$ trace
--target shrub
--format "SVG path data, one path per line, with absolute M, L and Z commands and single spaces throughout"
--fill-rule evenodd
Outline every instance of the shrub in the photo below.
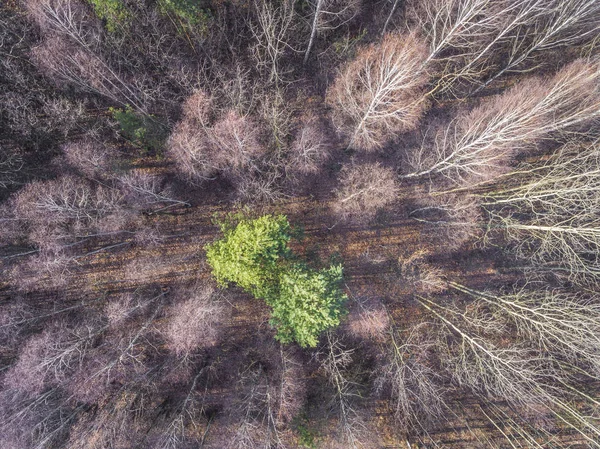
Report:
M 107 31 L 111 32 L 115 32 L 119 26 L 126 26 L 130 20 L 131 16 L 129 12 L 121 0 L 90 0 L 95 12 L 96 16 L 104 21 Z
M 147 151 L 151 150 L 156 151 L 161 149 L 166 141 L 167 135 L 164 126 L 160 123 L 152 116 L 145 116 L 135 112 L 129 105 L 124 109 L 109 107 L 109 111 L 114 119 L 118 122 L 122 136 L 129 140 L 135 145 Z

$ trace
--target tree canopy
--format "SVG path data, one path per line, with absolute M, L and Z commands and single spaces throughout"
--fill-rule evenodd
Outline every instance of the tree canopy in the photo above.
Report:
M 241 219 L 235 227 L 227 223 L 221 224 L 222 238 L 207 246 L 207 258 L 217 281 L 222 287 L 234 283 L 257 298 L 264 299 L 272 309 L 272 317 L 271 324 L 277 328 L 276 338 L 283 343 L 297 342 L 302 347 L 313 347 L 317 345 L 319 334 L 324 330 L 338 325 L 343 311 L 343 304 L 347 298 L 339 286 L 342 279 L 342 266 L 338 264 L 325 269 L 315 270 L 295 260 L 291 251 L 287 245 L 291 238 L 289 221 L 282 215 L 266 215 L 256 219 Z

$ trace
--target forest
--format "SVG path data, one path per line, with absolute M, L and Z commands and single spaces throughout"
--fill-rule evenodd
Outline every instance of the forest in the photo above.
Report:
M 600 449 L 600 0 L 0 0 L 0 449 Z

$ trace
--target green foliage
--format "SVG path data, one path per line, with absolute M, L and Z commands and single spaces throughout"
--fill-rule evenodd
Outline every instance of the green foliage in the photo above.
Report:
M 316 449 L 316 434 L 306 425 L 301 423 L 296 426 L 298 437 L 298 442 L 301 447 L 308 449 Z
M 115 32 L 119 26 L 127 26 L 131 17 L 129 12 L 121 0 L 90 0 L 91 3 L 98 18 L 104 20 L 107 31 L 111 32 Z
M 278 330 L 276 338 L 283 343 L 288 343 L 295 341 L 303 347 L 315 347 L 318 342 L 318 337 L 323 330 L 339 325 L 342 305 L 347 298 L 340 287 L 342 276 L 342 265 L 333 265 L 327 269 L 317 271 L 310 269 L 303 265 L 296 265 L 282 273 L 280 278 L 279 293 L 278 297 L 266 299 L 273 309 L 271 322 Z
M 109 108 L 109 111 L 114 119 L 118 122 L 122 135 L 129 140 L 135 145 L 147 151 L 151 150 L 156 151 L 161 149 L 167 137 L 166 129 L 152 116 L 145 116 L 136 112 L 128 105 L 125 110 L 118 108 Z
M 159 7 L 162 12 L 167 15 L 172 16 L 177 19 L 179 23 L 177 24 L 181 31 L 186 32 L 193 31 L 203 36 L 207 35 L 212 17 L 209 10 L 201 8 L 201 0 L 160 0 Z
M 228 222 L 220 226 L 225 237 L 207 246 L 207 258 L 217 282 L 225 287 L 231 281 L 255 296 L 263 299 L 269 296 L 269 292 L 273 289 L 279 275 L 279 259 L 289 252 L 287 245 L 290 239 L 290 227 L 286 217 L 282 215 L 275 216 L 267 215 L 254 220 L 242 220 L 233 228 Z
M 303 347 L 316 346 L 319 335 L 323 330 L 338 325 L 343 311 L 343 304 L 347 298 L 341 289 L 342 271 L 341 264 L 333 265 L 327 269 L 314 270 L 301 263 L 293 262 L 292 254 L 287 245 L 291 237 L 290 225 L 284 215 L 267 215 L 254 220 L 242 219 L 234 227 L 229 221 L 220 225 L 224 238 L 206 246 L 207 258 L 217 282 L 224 287 L 233 282 L 258 298 L 264 299 L 272 309 L 271 323 L 277 328 L 276 338 L 283 343 L 297 342 Z

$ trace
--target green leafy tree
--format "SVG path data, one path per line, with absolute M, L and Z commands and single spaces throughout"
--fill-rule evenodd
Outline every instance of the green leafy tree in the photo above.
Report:
M 289 252 L 287 245 L 290 239 L 290 227 L 286 217 L 282 215 L 275 216 L 267 215 L 254 220 L 241 220 L 234 228 L 228 223 L 221 224 L 221 231 L 225 234 L 223 238 L 207 246 L 207 259 L 212 268 L 213 274 L 220 285 L 226 286 L 231 282 L 236 284 L 256 297 L 266 299 L 276 286 L 280 268 L 279 261 L 282 256 L 287 256 Z
M 287 218 L 282 215 L 266 215 L 255 220 L 241 219 L 235 227 L 228 223 L 221 224 L 223 238 L 207 246 L 207 258 L 217 282 L 224 287 L 233 282 L 257 298 L 264 299 L 272 309 L 271 324 L 277 328 L 276 338 L 283 343 L 297 342 L 303 347 L 316 346 L 320 333 L 327 328 L 337 326 L 344 311 L 343 305 L 347 298 L 341 288 L 342 266 L 338 264 L 322 270 L 314 270 L 302 263 L 295 262 L 288 246 L 291 236 L 291 230 Z
M 302 347 L 313 347 L 317 345 L 320 333 L 325 329 L 339 325 L 344 303 L 347 298 L 340 287 L 342 276 L 342 265 L 335 265 L 319 271 L 309 269 L 303 265 L 296 265 L 282 272 L 279 285 L 279 295 L 274 298 L 268 298 L 267 303 L 273 308 L 271 323 L 278 329 L 276 338 L 283 343 L 288 343 L 295 341 Z

